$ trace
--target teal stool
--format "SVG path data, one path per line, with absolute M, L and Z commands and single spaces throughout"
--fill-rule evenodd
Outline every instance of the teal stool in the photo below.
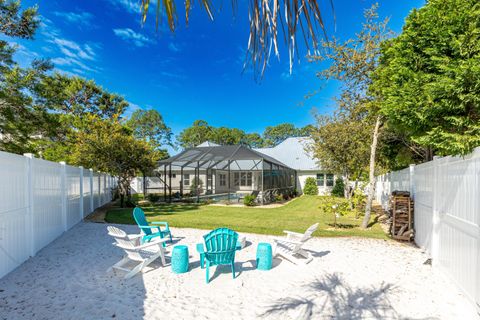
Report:
M 176 245 L 173 249 L 171 257 L 171 268 L 174 273 L 179 274 L 183 273 L 188 272 L 189 266 L 189 256 L 188 247 L 185 245 Z
M 272 266 L 272 248 L 270 244 L 268 243 L 259 243 L 257 247 L 256 260 L 257 269 L 262 270 L 270 270 Z

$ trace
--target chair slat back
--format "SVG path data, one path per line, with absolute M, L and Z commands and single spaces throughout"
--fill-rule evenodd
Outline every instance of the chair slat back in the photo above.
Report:
M 318 229 L 319 223 L 316 223 L 308 228 L 305 232 L 303 236 L 300 241 L 300 242 L 304 242 L 311 238 L 312 234 Z
M 234 259 L 238 235 L 235 231 L 227 228 L 219 228 L 212 231 L 208 234 L 204 236 L 206 250 L 205 254 L 207 259 L 214 264 L 226 264 L 231 263 Z
M 149 225 L 145 217 L 145 214 L 143 210 L 139 207 L 135 207 L 133 211 L 133 215 L 136 222 L 139 227 L 143 232 L 145 235 L 149 235 L 153 233 L 152 232 L 150 228 L 142 228 L 142 226 L 147 226 Z
M 126 233 L 122 230 L 116 227 L 112 226 L 107 226 L 108 234 L 114 238 L 117 244 L 117 246 L 124 250 L 130 259 L 137 261 L 143 261 L 141 256 L 136 248 L 136 244 L 134 240 L 129 239 Z

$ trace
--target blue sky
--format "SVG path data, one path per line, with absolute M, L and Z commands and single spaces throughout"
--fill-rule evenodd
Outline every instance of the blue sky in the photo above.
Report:
M 136 108 L 157 109 L 176 135 L 196 119 L 202 119 L 216 126 L 238 127 L 248 132 L 262 132 L 266 126 L 287 122 L 302 126 L 313 123 L 312 109 L 322 113 L 330 112 L 333 106 L 332 99 L 337 92 L 338 84 L 322 82 L 314 75 L 326 65 L 308 63 L 304 57 L 294 65 L 293 74 L 289 73 L 288 55 L 286 50 L 281 50 L 280 61 L 272 57 L 262 82 L 255 82 L 251 71 L 242 73 L 243 60 L 248 38 L 248 14 L 247 1 L 240 1 L 236 18 L 232 17 L 229 0 L 212 1 L 223 6 L 212 22 L 195 1 L 188 27 L 184 23 L 182 6 L 185 1 L 178 1 L 180 24 L 175 34 L 170 33 L 163 24 L 156 32 L 153 13 L 145 25 L 141 26 L 138 0 L 24 1 L 23 6 L 38 3 L 43 23 L 34 41 L 16 41 L 20 45 L 17 59 L 22 63 L 26 63 L 34 57 L 47 57 L 52 59 L 57 69 L 94 80 L 108 90 L 123 95 L 131 104 L 130 112 Z M 329 35 L 344 39 L 351 37 L 361 26 L 363 10 L 376 1 L 358 0 L 334 0 L 336 19 L 336 31 L 331 17 L 332 13 L 327 1 L 322 1 Z M 405 18 L 412 8 L 423 6 L 424 0 L 397 1 L 380 1 L 380 16 L 391 18 L 390 27 L 396 32 L 400 32 Z M 305 100 L 305 94 L 320 90 L 313 98 Z

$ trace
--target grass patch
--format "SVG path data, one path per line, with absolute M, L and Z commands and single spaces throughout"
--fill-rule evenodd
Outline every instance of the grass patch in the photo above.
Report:
M 313 236 L 333 237 L 342 236 L 355 236 L 386 239 L 388 238 L 373 215 L 369 230 L 363 230 L 359 227 L 363 217 L 355 220 L 355 213 L 352 212 L 337 219 L 337 229 L 333 228 L 333 216 L 324 212 L 321 208 L 326 201 L 331 201 L 332 197 L 320 196 L 308 196 L 304 195 L 282 207 L 265 209 L 261 208 L 212 206 L 200 204 L 159 204 L 142 206 L 149 221 L 166 221 L 173 227 L 195 228 L 209 230 L 221 227 L 227 227 L 239 232 L 245 232 L 261 234 L 282 235 L 284 229 L 303 233 L 312 224 L 319 222 L 319 228 Z M 129 224 L 135 224 L 132 215 L 132 208 L 113 208 L 107 212 L 105 220 L 110 223 Z

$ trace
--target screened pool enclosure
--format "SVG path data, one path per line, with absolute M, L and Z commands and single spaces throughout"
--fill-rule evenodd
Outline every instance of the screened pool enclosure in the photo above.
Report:
M 175 201 L 187 199 L 197 201 L 201 201 L 206 199 L 231 201 L 249 194 L 255 194 L 257 203 L 267 203 L 273 201 L 277 195 L 291 195 L 296 188 L 296 171 L 277 160 L 271 157 L 244 146 L 201 146 L 187 149 L 177 155 L 159 162 L 153 176 L 144 180 L 144 190 L 148 193 L 162 193 L 164 201 Z

